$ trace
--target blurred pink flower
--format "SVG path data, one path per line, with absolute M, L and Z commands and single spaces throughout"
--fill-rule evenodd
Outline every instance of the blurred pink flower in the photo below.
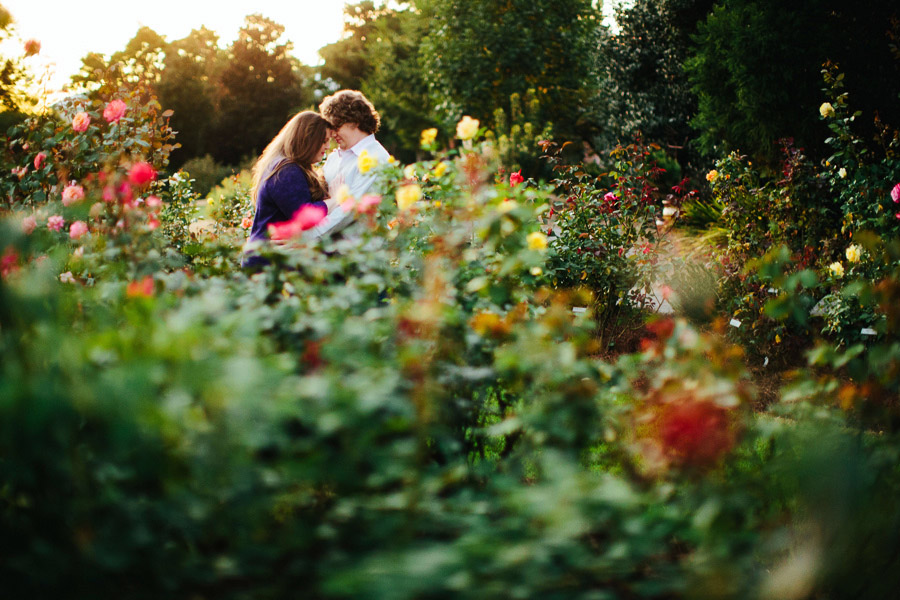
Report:
M 162 205 L 162 201 L 157 196 L 151 195 L 146 198 L 146 206 L 149 208 L 157 208 Z
M 8 247 L 0 259 L 0 276 L 7 277 L 14 272 L 18 271 L 19 267 L 18 263 L 19 259 L 19 255 L 15 249 L 11 247 Z
M 295 213 L 291 220 L 285 222 L 269 225 L 268 229 L 271 240 L 280 240 L 289 239 L 297 236 L 304 231 L 313 227 L 323 220 L 327 211 L 323 208 L 317 205 L 305 204 Z
M 25 234 L 31 234 L 37 226 L 35 217 L 33 215 L 29 215 L 24 218 L 22 222 L 22 229 Z
M 72 126 L 73 130 L 79 132 L 83 132 L 87 130 L 90 124 L 91 120 L 89 115 L 85 112 L 78 112 L 74 117 L 72 121 Z
M 28 172 L 28 167 L 17 167 L 10 170 L 12 174 L 17 176 L 20 181 Z
M 523 182 L 524 182 L 524 178 L 521 173 L 521 168 L 519 171 L 511 173 L 509 178 L 509 182 L 511 186 L 515 186 Z
M 35 157 L 33 162 L 35 170 L 39 170 L 47 157 L 47 154 L 44 152 L 39 152 Z
M 39 40 L 33 39 L 28 39 L 24 44 L 24 49 L 26 57 L 35 55 L 39 53 L 41 49 L 41 44 Z
M 895 203 L 900 203 L 900 183 L 899 183 L 894 186 L 894 187 L 891 192 L 891 197 Z
M 70 184 L 64 188 L 62 195 L 62 201 L 65 206 L 69 206 L 83 199 L 85 195 L 82 186 L 74 184 Z
M 368 213 L 381 202 L 382 198 L 380 195 L 364 195 L 356 205 L 356 211 L 360 213 Z
M 119 99 L 115 99 L 108 103 L 104 110 L 103 115 L 107 122 L 117 122 L 125 113 L 127 106 L 125 102 Z
M 138 162 L 132 166 L 129 172 L 129 179 L 131 183 L 137 186 L 143 186 L 156 179 L 156 172 L 150 164 L 146 162 Z
M 102 194 L 102 199 L 106 202 L 113 202 L 115 199 L 115 189 L 112 185 L 104 187 Z
M 83 221 L 77 221 L 72 223 L 69 231 L 71 239 L 77 239 L 83 236 L 88 232 L 88 228 L 87 224 Z
M 66 271 L 68 272 L 61 273 L 59 277 L 60 281 L 64 283 L 75 283 L 74 277 L 71 271 Z
M 65 221 L 63 217 L 58 215 L 53 215 L 48 218 L 47 223 L 47 228 L 54 231 L 59 231 L 64 227 Z
M 160 226 L 160 222 L 157 218 L 155 214 L 151 214 L 148 218 L 147 225 L 151 231 L 156 229 Z
M 252 227 L 253 219 L 251 216 L 247 215 L 242 218 L 241 225 L 242 229 L 249 229 Z

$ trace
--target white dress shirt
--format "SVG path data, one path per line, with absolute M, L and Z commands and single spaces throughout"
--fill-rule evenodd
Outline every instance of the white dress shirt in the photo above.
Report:
M 331 195 L 335 194 L 342 185 L 348 185 L 350 195 L 357 200 L 367 193 L 375 181 L 375 173 L 371 171 L 365 174 L 360 173 L 358 166 L 358 157 L 365 150 L 381 164 L 386 163 L 390 157 L 389 153 L 375 138 L 374 134 L 370 134 L 348 150 L 335 149 L 328 157 L 323 168 L 323 173 Z M 354 221 L 355 211 L 344 211 L 339 205 L 333 207 L 323 221 L 306 233 L 310 237 L 319 237 L 339 231 Z

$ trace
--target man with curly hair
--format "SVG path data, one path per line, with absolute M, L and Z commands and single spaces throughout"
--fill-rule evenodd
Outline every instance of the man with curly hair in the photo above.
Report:
M 331 194 L 335 194 L 342 185 L 347 185 L 350 194 L 357 200 L 367 193 L 375 181 L 375 174 L 371 171 L 362 174 L 359 167 L 359 158 L 364 152 L 380 164 L 386 163 L 390 157 L 389 152 L 374 138 L 380 124 L 380 117 L 372 104 L 361 92 L 352 90 L 341 90 L 325 98 L 319 107 L 320 114 L 331 124 L 333 137 L 339 146 L 327 158 L 323 171 Z M 314 238 L 339 231 L 352 222 L 354 213 L 336 205 L 331 207 L 328 216 L 310 232 Z

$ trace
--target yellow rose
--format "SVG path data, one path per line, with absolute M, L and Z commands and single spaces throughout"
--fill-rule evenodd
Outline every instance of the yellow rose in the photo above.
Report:
M 500 213 L 504 214 L 509 212 L 518 208 L 518 204 L 514 200 L 505 199 L 499 204 L 497 208 Z
M 543 272 L 541 267 L 535 266 L 530 269 L 530 273 L 534 276 L 536 277 L 541 276 Z
M 845 254 L 849 262 L 853 263 L 857 263 L 860 261 L 861 253 L 861 247 L 857 245 L 851 245 L 846 249 Z
M 334 195 L 334 197 L 338 205 L 342 205 L 349 200 L 353 199 L 350 193 L 350 187 L 346 184 L 342 184 L 338 189 Z
M 819 110 L 822 117 L 825 118 L 832 117 L 835 115 L 835 111 L 833 107 L 830 103 L 826 102 L 821 105 Z
M 379 162 L 377 158 L 369 154 L 367 150 L 364 150 L 359 154 L 357 162 L 360 173 L 365 174 L 379 164 Z
M 438 163 L 435 167 L 433 171 L 435 177 L 439 178 L 443 176 L 446 172 L 448 168 L 448 163 L 443 161 Z
M 473 138 L 477 134 L 480 124 L 479 120 L 471 118 L 470 116 L 464 116 L 457 125 L 456 131 L 457 137 L 463 140 L 468 140 Z
M 717 179 L 719 175 L 717 170 L 714 169 L 707 173 L 706 177 L 707 181 L 712 182 L 713 182 Z
M 529 249 L 536 250 L 545 250 L 548 245 L 548 241 L 546 235 L 540 232 L 533 232 L 526 237 L 527 242 Z
M 421 188 L 416 184 L 401 186 L 396 193 L 397 204 L 401 211 L 405 211 L 414 205 L 421 198 Z
M 839 262 L 833 262 L 828 268 L 830 272 L 834 277 L 839 278 L 843 277 L 844 273 L 844 269 L 843 265 Z
M 432 145 L 435 141 L 438 132 L 439 131 L 435 128 L 424 129 L 421 133 L 420 144 L 422 146 L 428 146 Z
M 404 177 L 407 179 L 416 179 L 416 171 L 415 164 L 409 164 L 404 169 Z

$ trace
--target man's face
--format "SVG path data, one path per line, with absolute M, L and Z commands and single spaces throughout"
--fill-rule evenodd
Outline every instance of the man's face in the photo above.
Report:
M 338 128 L 331 131 L 333 138 L 341 150 L 347 150 L 351 148 L 363 137 L 365 137 L 355 124 L 349 123 L 345 123 Z

